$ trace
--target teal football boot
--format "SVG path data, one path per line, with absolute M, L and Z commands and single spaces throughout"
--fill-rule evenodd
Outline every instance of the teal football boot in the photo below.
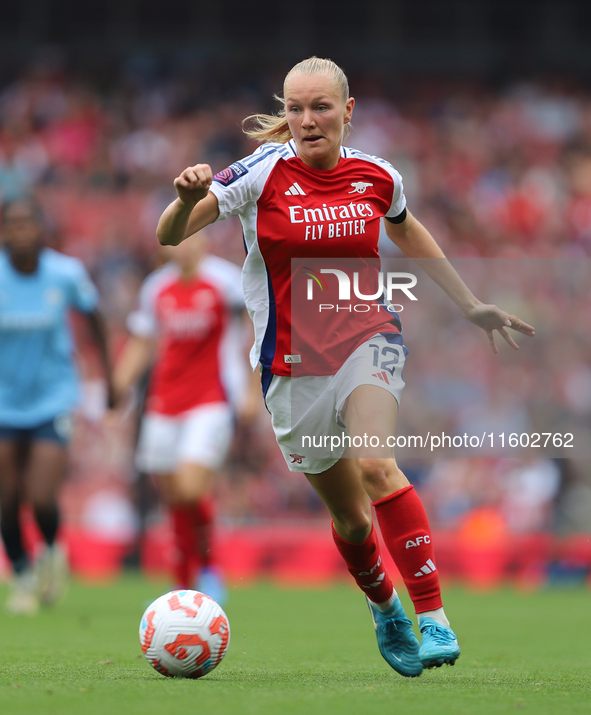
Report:
M 412 622 L 407 618 L 398 596 L 395 601 L 387 611 L 381 611 L 367 598 L 375 629 L 379 648 L 381 655 L 394 670 L 405 677 L 416 677 L 421 675 L 423 666 L 419 658 L 419 642 L 412 629 Z
M 460 649 L 457 640 L 456 634 L 448 627 L 444 626 L 433 619 L 428 617 L 419 618 L 419 626 L 422 636 L 422 640 L 419 652 L 419 658 L 424 668 L 440 667 L 444 664 L 454 665 L 455 662 L 460 655 Z

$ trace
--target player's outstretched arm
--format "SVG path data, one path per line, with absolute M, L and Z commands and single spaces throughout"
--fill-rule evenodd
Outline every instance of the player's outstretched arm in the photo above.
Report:
M 116 404 L 121 404 L 132 387 L 148 369 L 153 359 L 155 351 L 155 343 L 153 339 L 130 335 L 115 366 L 113 380 L 115 399 Z
M 494 331 L 498 331 L 502 338 L 516 350 L 518 346 L 506 329 L 510 328 L 528 336 L 534 336 L 534 328 L 515 316 L 510 315 L 496 306 L 484 304 L 474 296 L 459 275 L 451 265 L 430 233 L 409 211 L 404 222 L 395 225 L 385 219 L 385 227 L 387 235 L 406 255 L 414 260 L 447 294 L 458 306 L 466 318 L 486 332 L 492 350 L 495 354 L 499 352 L 495 342 Z
M 219 215 L 218 201 L 216 196 L 208 191 L 213 179 L 211 167 L 206 164 L 199 164 L 186 168 L 174 181 L 174 185 L 179 197 L 167 207 L 160 218 L 157 229 L 157 236 L 161 245 L 177 245 L 189 236 L 215 221 Z

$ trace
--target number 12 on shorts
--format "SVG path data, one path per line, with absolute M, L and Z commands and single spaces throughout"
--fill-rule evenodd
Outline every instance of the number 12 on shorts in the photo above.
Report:
M 381 347 L 381 356 L 386 357 L 393 355 L 392 359 L 381 360 L 383 361 L 379 365 L 380 350 L 380 346 L 374 343 L 370 343 L 369 347 L 374 349 L 373 366 L 389 372 L 394 377 L 395 366 L 400 362 L 400 352 L 398 347 L 388 346 Z

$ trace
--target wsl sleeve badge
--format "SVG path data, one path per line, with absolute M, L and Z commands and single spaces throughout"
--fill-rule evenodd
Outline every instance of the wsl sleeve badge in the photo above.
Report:
M 140 622 L 139 635 L 141 648 L 148 662 L 161 674 L 170 677 L 199 678 L 212 671 L 221 661 L 225 655 L 230 641 L 230 628 L 228 618 L 218 603 L 203 593 L 192 590 L 176 590 L 157 598 L 146 610 Z
M 228 186 L 243 176 L 248 173 L 248 169 L 240 162 L 235 162 L 229 167 L 219 172 L 213 176 L 213 180 L 225 186 Z

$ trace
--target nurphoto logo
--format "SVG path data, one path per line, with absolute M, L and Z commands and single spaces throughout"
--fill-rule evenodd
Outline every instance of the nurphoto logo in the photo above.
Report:
M 351 301 L 351 286 L 356 299 L 363 301 L 372 301 L 386 297 L 387 303 L 373 303 L 378 308 L 385 308 L 391 312 L 404 310 L 401 304 L 391 304 L 394 291 L 402 291 L 405 296 L 414 302 L 418 298 L 410 291 L 417 285 L 417 278 L 414 274 L 405 272 L 379 272 L 377 279 L 377 285 L 375 293 L 365 294 L 360 291 L 359 271 L 352 271 L 353 281 L 344 270 L 329 268 L 323 268 L 318 271 L 304 266 L 303 272 L 308 276 L 306 296 L 308 301 L 314 300 L 315 289 L 328 294 L 329 286 L 323 275 L 333 275 L 337 278 L 338 286 L 338 301 Z M 372 309 L 368 303 L 354 305 L 355 312 L 368 312 Z M 335 309 L 335 304 L 321 303 L 319 307 L 319 311 Z M 351 310 L 351 306 L 342 306 L 336 305 L 337 310 Z
M 386 272 L 386 282 L 384 282 L 384 272 L 379 272 L 376 292 L 371 295 L 361 294 L 359 287 L 359 271 L 353 271 L 353 291 L 356 297 L 361 300 L 375 300 L 385 293 L 388 300 L 392 300 L 392 295 L 395 290 L 400 290 L 411 300 L 416 301 L 417 297 L 409 290 L 417 285 L 417 278 L 414 274 L 405 272 Z M 332 274 L 336 276 L 338 281 L 338 300 L 351 300 L 351 280 L 345 271 L 337 269 L 323 269 L 318 272 L 322 274 Z M 307 300 L 313 300 L 314 280 L 324 291 L 324 286 L 328 287 L 325 279 L 323 287 L 317 276 L 307 272 L 312 277 L 307 280 Z M 405 282 L 399 282 L 402 278 Z M 304 269 L 310 271 L 314 269 Z

